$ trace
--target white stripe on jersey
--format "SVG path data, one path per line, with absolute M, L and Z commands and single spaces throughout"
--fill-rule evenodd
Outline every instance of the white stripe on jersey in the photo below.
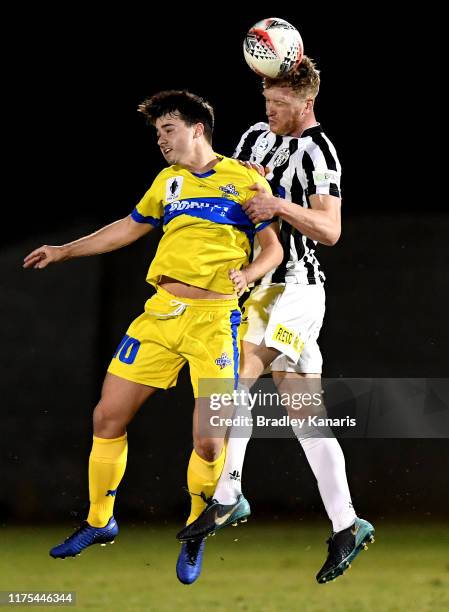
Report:
M 341 198 L 340 187 L 341 167 L 334 146 L 324 134 L 319 124 L 305 130 L 299 138 L 288 136 L 277 136 L 270 131 L 267 123 L 259 122 L 249 128 L 243 135 L 232 157 L 261 164 L 272 169 L 267 176 L 274 194 L 296 203 L 306 208 L 310 207 L 308 197 L 313 194 L 330 194 Z M 322 284 L 325 278 L 315 254 L 316 242 L 303 235 L 288 223 L 280 219 L 280 237 L 284 252 L 284 260 L 279 267 L 266 275 L 262 280 L 262 284 L 286 282 L 286 278 L 290 277 L 300 284 Z

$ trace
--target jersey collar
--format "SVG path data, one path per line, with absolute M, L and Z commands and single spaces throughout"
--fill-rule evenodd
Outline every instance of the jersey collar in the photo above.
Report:
M 206 178 L 216 173 L 215 169 L 220 162 L 222 161 L 223 157 L 223 156 L 216 154 L 215 154 L 218 160 L 218 161 L 212 169 L 204 173 L 197 173 L 191 172 L 192 175 L 198 178 Z
M 321 124 L 317 124 L 317 125 L 312 126 L 304 130 L 299 138 L 303 138 L 317 134 L 323 132 L 323 130 Z

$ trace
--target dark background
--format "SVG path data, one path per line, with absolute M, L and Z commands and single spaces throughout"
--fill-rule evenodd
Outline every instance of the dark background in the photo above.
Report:
M 135 110 L 142 99 L 164 88 L 186 88 L 207 98 L 216 110 L 215 150 L 230 155 L 246 127 L 265 118 L 259 78 L 244 64 L 241 47 L 245 30 L 274 9 L 213 14 L 197 7 L 185 16 L 169 5 L 164 16 L 142 14 L 136 9 L 46 15 L 43 8 L 16 27 L 8 70 L 14 78 L 8 97 L 16 113 L 4 119 L 13 136 L 8 148 L 13 195 L 3 210 L 4 232 L 1 262 L 2 386 L 0 519 L 4 522 L 79 519 L 87 509 L 87 458 L 91 442 L 91 415 L 111 355 L 131 320 L 140 313 L 151 290 L 143 279 L 155 246 L 154 235 L 116 253 L 66 263 L 41 272 L 21 270 L 23 256 L 42 243 L 59 244 L 90 232 L 129 213 L 163 165 L 154 134 Z M 274 11 L 298 27 L 304 39 L 306 53 L 316 60 L 323 80 L 315 114 L 337 149 L 343 168 L 343 234 L 335 248 L 321 246 L 318 252 L 327 276 L 327 315 L 321 338 L 325 377 L 447 377 L 448 325 L 447 239 L 449 224 L 444 200 L 430 195 L 434 177 L 425 166 L 432 154 L 426 136 L 435 125 L 422 103 L 432 81 L 419 61 L 420 48 L 406 20 L 416 17 L 410 13 L 395 20 L 386 8 L 368 6 L 351 14 L 329 9 L 308 14 Z M 129 428 L 129 462 L 117 501 L 117 516 L 138 520 L 182 520 L 189 504 L 181 489 L 191 448 L 191 416 L 193 400 L 188 374 L 184 369 L 177 388 L 149 400 Z M 343 440 L 348 475 L 357 511 L 371 518 L 408 516 L 421 520 L 448 515 L 449 456 L 447 439 L 391 440 Z M 244 487 L 256 514 L 277 517 L 325 516 L 312 475 L 296 440 L 253 440 L 248 449 Z

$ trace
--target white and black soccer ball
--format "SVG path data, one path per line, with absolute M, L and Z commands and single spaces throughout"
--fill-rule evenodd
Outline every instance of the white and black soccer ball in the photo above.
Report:
M 303 56 L 303 44 L 301 36 L 298 30 L 285 20 L 277 18 L 267 18 L 256 23 L 248 32 L 245 37 L 243 47 L 245 59 L 250 68 L 262 77 L 278 78 L 287 74 L 299 65 Z

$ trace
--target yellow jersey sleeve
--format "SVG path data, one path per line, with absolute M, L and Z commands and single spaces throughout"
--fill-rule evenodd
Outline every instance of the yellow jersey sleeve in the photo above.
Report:
M 132 219 L 139 223 L 148 223 L 155 227 L 159 227 L 162 223 L 164 213 L 163 196 L 162 187 L 161 172 L 153 182 L 151 186 L 144 195 L 131 214 Z

